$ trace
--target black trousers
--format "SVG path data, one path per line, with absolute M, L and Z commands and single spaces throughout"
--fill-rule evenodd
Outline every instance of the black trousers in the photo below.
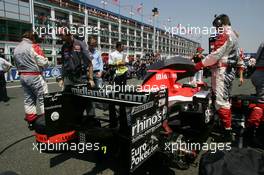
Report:
M 127 85 L 127 72 L 125 72 L 125 73 L 119 76 L 116 76 L 114 81 L 116 85 L 123 86 Z
M 8 101 L 7 91 L 6 88 L 6 82 L 5 78 L 4 73 L 3 71 L 0 71 L 0 101 Z

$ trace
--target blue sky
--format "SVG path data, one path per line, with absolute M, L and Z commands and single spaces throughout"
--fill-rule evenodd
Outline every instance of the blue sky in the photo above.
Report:
M 149 23 L 149 19 L 151 14 L 151 11 L 154 6 L 159 8 L 160 14 L 158 18 L 159 23 L 161 28 L 164 28 L 162 24 L 168 23 L 165 21 L 169 18 L 171 18 L 171 22 L 168 26 L 176 26 L 177 24 L 188 25 L 196 27 L 211 27 L 212 20 L 215 14 L 221 14 L 223 13 L 228 14 L 231 20 L 232 26 L 240 35 L 240 47 L 245 48 L 245 52 L 256 52 L 257 49 L 260 43 L 264 41 L 264 12 L 264 0 L 132 0 L 120 0 L 121 6 L 132 5 L 134 10 L 138 7 L 140 3 L 144 3 L 143 13 L 145 14 L 144 18 L 144 22 Z M 208 36 L 204 35 L 203 34 L 202 38 L 198 37 L 191 37 L 190 39 L 196 40 L 202 44 L 202 47 L 208 50 Z M 105 0 L 109 2 L 105 7 L 106 9 L 114 12 L 118 12 L 118 7 L 112 4 L 113 0 Z M 123 7 L 121 10 L 121 14 L 126 16 L 130 16 L 130 7 Z M 85 0 L 89 3 L 97 6 L 102 7 L 101 0 Z M 141 16 L 135 12 L 136 15 L 132 17 L 136 19 L 141 20 Z

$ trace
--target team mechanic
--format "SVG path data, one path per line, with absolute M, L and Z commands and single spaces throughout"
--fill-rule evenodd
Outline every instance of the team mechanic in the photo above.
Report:
M 63 88 L 64 92 L 71 92 L 72 90 L 72 86 L 85 83 L 87 84 L 89 88 L 94 88 L 95 86 L 93 78 L 93 67 L 90 53 L 89 55 L 88 47 L 85 42 L 82 41 L 75 38 L 70 31 L 68 26 L 64 26 L 60 28 L 59 35 L 63 43 L 61 50 L 62 66 L 62 71 L 61 80 L 59 81 L 59 85 Z M 86 116 L 89 117 L 95 117 L 95 110 L 93 105 L 91 101 L 85 106 Z
M 258 142 L 255 134 L 256 134 L 256 131 L 262 122 L 264 122 L 264 43 L 262 43 L 257 53 L 256 60 L 256 69 L 251 78 L 251 80 L 256 89 L 257 100 L 257 104 L 254 104 L 253 109 L 247 121 L 247 127 L 248 135 L 254 145 L 254 142 Z
M 79 84 L 84 82 L 83 78 L 87 79 L 87 83 L 92 89 L 95 85 L 93 79 L 93 67 L 92 63 L 86 43 L 75 38 L 74 37 L 69 30 L 67 26 L 65 27 L 60 28 L 59 35 L 62 41 L 63 41 L 63 45 L 61 49 L 62 65 L 62 74 L 59 81 L 59 86 L 64 87 L 64 91 L 71 91 L 71 86 L 74 85 Z
M 216 40 L 213 45 L 213 49 L 212 53 L 208 55 L 205 59 L 200 62 L 196 64 L 195 68 L 197 71 L 203 69 L 201 68 L 210 66 L 212 73 L 212 87 L 213 93 L 215 97 L 215 107 L 222 123 L 224 128 L 223 137 L 223 141 L 227 141 L 227 142 L 232 140 L 231 125 L 231 113 L 230 94 L 232 86 L 232 81 L 234 80 L 237 67 L 241 72 L 243 69 L 243 60 L 239 59 L 239 51 L 237 34 L 233 31 L 231 27 L 231 23 L 228 16 L 224 14 L 217 16 L 213 22 L 213 26 L 217 28 L 218 34 Z
M 20 42 L 14 51 L 15 64 L 19 73 L 20 77 L 20 81 L 22 86 L 24 90 L 24 99 L 25 119 L 29 125 L 29 129 L 34 129 L 33 126 L 35 120 L 40 116 L 44 115 L 44 99 L 43 97 L 44 93 L 48 93 L 48 88 L 47 84 L 44 79 L 43 74 L 43 68 L 47 67 L 49 64 L 48 58 L 46 58 L 42 50 L 37 43 L 36 45 L 37 35 L 32 32 L 26 32 L 23 36 L 22 42 Z M 37 102 L 38 100 L 40 110 L 40 114 L 37 116 Z

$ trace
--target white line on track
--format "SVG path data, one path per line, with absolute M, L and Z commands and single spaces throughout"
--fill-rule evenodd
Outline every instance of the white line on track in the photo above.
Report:
M 21 85 L 15 85 L 13 86 L 8 86 L 5 88 L 9 89 L 16 88 L 21 88 Z M 50 84 L 56 84 L 56 82 L 48 82 L 47 84 L 49 85 Z

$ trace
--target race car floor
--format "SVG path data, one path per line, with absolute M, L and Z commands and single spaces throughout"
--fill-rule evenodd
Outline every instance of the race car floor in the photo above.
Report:
M 116 159 L 108 158 L 104 160 L 99 158 L 93 153 L 84 154 L 70 153 L 40 153 L 36 150 L 33 150 L 35 141 L 33 136 L 33 132 L 29 131 L 24 120 L 23 101 L 23 91 L 17 82 L 12 83 L 8 83 L 8 94 L 11 98 L 9 102 L 7 103 L 0 102 L 0 175 L 5 174 L 34 175 L 38 174 L 39 175 L 73 175 L 71 174 L 80 175 L 94 175 L 98 174 L 105 175 L 109 175 L 116 174 Z M 178 170 L 174 168 L 162 167 L 157 164 L 163 160 L 154 160 L 157 161 L 153 166 L 154 161 L 150 161 L 143 167 L 149 171 L 141 174 L 153 174 L 172 175 L 176 174 L 187 175 L 191 175 L 198 174 L 198 166 L 194 166 L 189 169 L 184 171 Z M 249 80 L 246 80 L 242 87 L 238 87 L 238 82 L 235 80 L 233 87 L 233 94 L 249 94 L 254 93 L 254 88 Z M 50 92 L 60 90 L 54 81 L 49 81 L 49 88 Z M 128 82 L 135 84 L 140 82 L 136 80 L 131 80 Z M 100 113 L 103 111 L 96 111 Z

